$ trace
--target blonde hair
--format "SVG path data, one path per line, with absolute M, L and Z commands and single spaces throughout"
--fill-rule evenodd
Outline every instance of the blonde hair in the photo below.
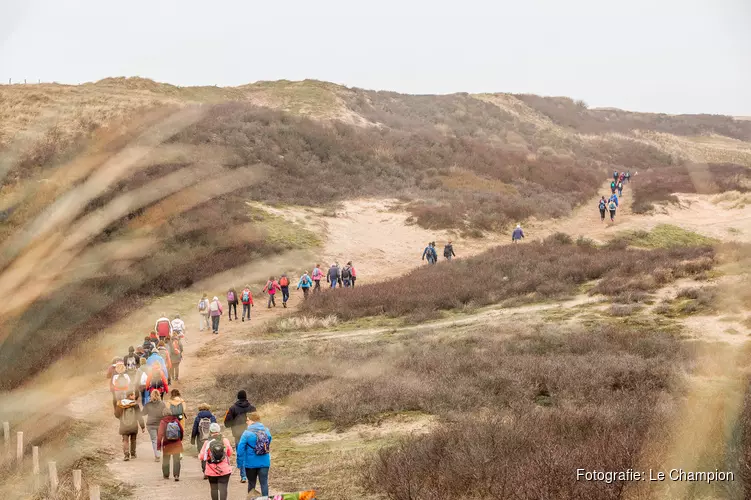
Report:
M 261 421 L 261 417 L 259 413 L 256 411 L 252 411 L 254 412 L 248 412 L 246 415 L 246 420 L 250 421 L 251 420 L 255 422 L 259 422 Z
M 150 394 L 151 398 L 152 401 L 157 400 L 161 401 L 161 397 L 160 393 L 157 389 L 153 389 Z
M 198 410 L 201 411 L 201 410 L 210 411 L 211 409 L 210 405 L 206 403 L 202 403 L 198 405 Z

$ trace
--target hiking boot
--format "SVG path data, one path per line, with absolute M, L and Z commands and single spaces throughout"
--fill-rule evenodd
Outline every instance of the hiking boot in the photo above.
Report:
M 231 317 L 230 319 L 229 317 L 229 321 L 232 321 Z
M 137 457 L 136 458 L 136 453 L 132 453 L 131 456 L 132 459 L 136 459 Z
M 247 479 L 245 478 L 241 478 L 240 482 L 243 483 L 247 483 Z
M 286 308 L 287 308 L 286 301 L 284 304 L 283 302 L 283 307 Z
M 155 457 L 154 461 L 156 462 L 160 462 L 160 457 Z
M 245 320 L 244 316 L 242 319 L 242 322 L 246 321 Z
M 176 482 L 180 481 L 179 480 L 179 477 L 175 477 L 174 480 Z
M 128 461 L 130 460 L 130 456 L 127 454 L 125 454 L 124 457 L 124 461 Z

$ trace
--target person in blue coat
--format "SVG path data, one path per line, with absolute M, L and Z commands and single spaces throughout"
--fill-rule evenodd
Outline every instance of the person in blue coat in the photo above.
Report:
M 612 194 L 612 195 L 609 200 L 614 202 L 617 208 L 619 206 L 619 202 L 618 197 L 616 194 Z
M 165 360 L 159 355 L 157 350 L 154 350 L 148 358 L 146 362 L 147 366 L 151 366 L 155 363 L 159 363 L 161 365 L 162 371 L 165 375 L 169 374 Z
M 269 446 L 272 439 L 270 431 L 260 421 L 260 416 L 258 412 L 254 411 L 247 413 L 246 420 L 248 427 L 243 433 L 240 441 L 237 446 L 237 466 L 240 470 L 244 470 L 247 478 L 249 497 L 253 496 L 251 493 L 255 490 L 256 478 L 260 484 L 261 492 L 261 496 L 268 496 L 268 477 L 270 465 L 270 453 L 267 448 L 265 453 L 257 453 L 257 447 L 259 436 L 267 438 Z
M 308 298 L 309 291 L 313 284 L 313 282 L 306 270 L 300 278 L 299 283 L 298 281 L 297 290 L 302 288 L 305 300 Z
M 517 225 L 512 234 L 512 242 L 515 243 L 519 241 L 524 238 L 524 234 L 520 224 L 517 224 Z
M 211 411 L 210 405 L 203 403 L 198 406 L 199 411 L 196 416 L 193 423 L 191 437 L 191 444 L 195 445 L 199 453 L 202 448 L 205 441 L 209 439 L 210 435 L 210 424 L 216 423 L 216 418 Z M 202 471 L 205 471 L 206 463 L 205 461 L 201 460 L 201 465 Z

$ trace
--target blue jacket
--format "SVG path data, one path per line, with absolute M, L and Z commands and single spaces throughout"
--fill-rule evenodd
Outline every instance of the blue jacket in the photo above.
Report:
M 619 204 L 618 199 L 618 198 L 614 193 L 610 198 L 609 202 L 610 201 L 614 201 L 616 205 L 617 208 Z
M 524 236 L 522 229 L 517 227 L 518 228 L 515 228 L 512 234 L 512 239 L 515 240 L 519 240 L 523 238 Z
M 212 423 L 216 423 L 216 418 L 210 411 L 206 410 L 199 411 L 194 420 L 192 432 L 191 437 L 191 443 L 194 443 L 199 436 L 199 424 L 202 418 L 209 418 Z
M 298 289 L 303 288 L 310 288 L 312 285 L 312 279 L 306 274 L 302 275 L 301 277 L 297 287 Z
M 265 431 L 269 438 L 270 443 L 272 438 L 268 429 L 261 422 L 255 422 L 244 431 L 240 440 L 237 446 L 237 465 L 239 469 L 250 468 L 259 468 L 270 467 L 270 454 L 260 455 L 255 455 L 255 447 L 257 439 L 256 431 Z
M 429 247 L 426 247 L 423 253 L 422 257 L 423 261 L 426 257 L 430 259 L 435 260 L 437 259 L 437 253 L 433 247 L 431 246 L 427 246 Z
M 157 351 L 154 351 L 148 358 L 146 362 L 147 366 L 152 366 L 156 362 L 160 363 L 163 372 L 166 378 L 169 373 L 167 369 L 166 363 L 163 358 L 159 355 Z

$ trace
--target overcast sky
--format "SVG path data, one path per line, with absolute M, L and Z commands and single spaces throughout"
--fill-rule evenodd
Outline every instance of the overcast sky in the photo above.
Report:
M 563 95 L 585 100 L 590 106 L 610 106 L 636 110 L 684 113 L 700 112 L 751 116 L 751 0 L 377 0 L 286 0 L 0 0 L 0 82 L 21 79 L 79 83 L 111 76 L 141 76 L 180 85 L 237 85 L 259 80 L 315 78 L 352 86 L 412 93 L 505 92 Z

